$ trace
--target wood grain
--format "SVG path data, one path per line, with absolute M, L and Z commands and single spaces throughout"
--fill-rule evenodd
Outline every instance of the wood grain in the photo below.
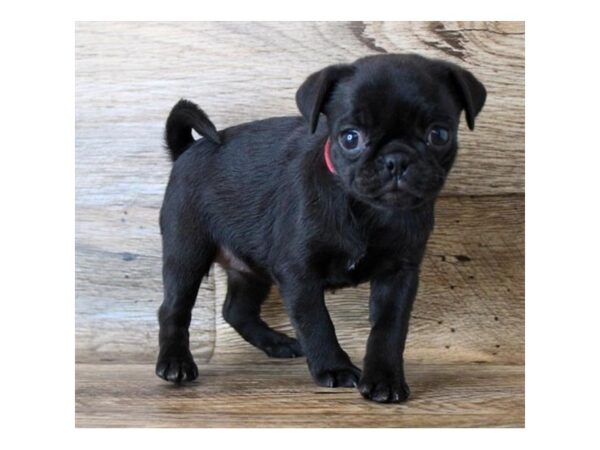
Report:
M 394 405 L 377 404 L 363 400 L 355 389 L 331 389 L 317 387 L 312 383 L 303 360 L 282 361 L 270 360 L 260 364 L 214 364 L 200 369 L 200 378 L 196 383 L 181 387 L 169 384 L 155 377 L 152 365 L 77 364 L 76 369 L 76 427 L 405 427 L 524 427 L 524 375 L 522 366 L 439 364 L 407 365 L 407 377 L 411 385 L 412 397 L 407 403 Z
M 448 197 L 438 201 L 436 228 L 429 244 L 409 336 L 407 355 L 413 361 L 524 363 L 524 198 L 520 196 Z M 82 208 L 78 210 L 76 276 L 77 300 L 76 311 L 77 361 L 94 363 L 103 360 L 125 362 L 154 362 L 157 350 L 157 332 L 156 311 L 162 298 L 160 243 L 157 225 L 158 210 L 150 208 Z M 249 354 L 261 359 L 263 354 L 242 340 L 221 318 L 220 309 L 225 295 L 224 274 L 215 268 L 216 277 L 205 279 L 194 311 L 191 332 L 193 351 L 199 362 L 206 362 L 213 355 L 230 355 L 235 358 Z M 327 301 L 342 345 L 360 362 L 368 332 L 368 285 L 355 289 L 345 289 L 328 296 Z M 279 329 L 290 332 L 289 322 L 278 297 L 274 294 L 264 307 L 266 321 Z
M 310 73 L 332 63 L 348 62 L 365 55 L 386 52 L 415 52 L 456 62 L 473 71 L 488 88 L 488 99 L 474 132 L 469 132 L 463 122 L 460 136 L 461 148 L 457 163 L 444 191 L 445 195 L 522 193 L 524 189 L 524 24 L 511 22 L 266 22 L 250 23 L 242 22 L 148 23 L 115 22 L 85 23 L 76 25 L 76 204 L 106 206 L 110 204 L 147 206 L 159 204 L 170 167 L 162 146 L 163 127 L 169 110 L 181 96 L 196 101 L 206 110 L 219 129 L 243 122 L 274 116 L 298 114 L 294 101 L 295 90 Z
M 413 361 L 462 362 L 490 362 L 506 364 L 524 364 L 524 260 L 523 256 L 524 232 L 524 203 L 521 197 L 489 197 L 467 198 L 443 198 L 437 205 L 437 225 L 428 247 L 422 273 L 419 291 L 413 313 L 407 347 L 406 359 Z M 341 345 L 358 363 L 362 359 L 369 331 L 368 314 L 369 285 L 365 284 L 353 289 L 345 289 L 325 295 Z M 244 341 L 218 314 L 216 323 L 215 356 L 231 354 L 234 359 L 247 352 L 262 357 L 262 353 Z M 264 306 L 263 318 L 279 330 L 294 334 L 276 290 Z M 226 275 L 217 269 L 215 279 L 217 310 L 219 312 L 226 293 Z

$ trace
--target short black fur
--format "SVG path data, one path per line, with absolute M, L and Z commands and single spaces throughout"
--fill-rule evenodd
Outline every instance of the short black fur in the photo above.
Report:
M 357 387 L 363 397 L 380 402 L 403 402 L 409 395 L 403 368 L 403 356 L 411 308 L 417 291 L 419 270 L 434 221 L 434 204 L 456 156 L 459 115 L 464 109 L 470 128 L 485 102 L 485 88 L 472 74 L 453 64 L 412 55 L 379 55 L 360 59 L 352 64 L 331 66 L 310 76 L 297 92 L 296 100 L 303 117 L 275 117 L 217 131 L 204 112 L 191 102 L 181 100 L 173 109 L 166 123 L 166 141 L 174 161 L 160 217 L 163 246 L 164 301 L 159 310 L 160 350 L 156 371 L 161 378 L 178 383 L 195 379 L 199 373 L 189 350 L 189 327 L 192 310 L 201 281 L 215 261 L 227 269 L 228 291 L 222 316 L 249 342 L 275 358 L 305 355 L 314 381 L 323 386 Z M 370 317 L 372 328 L 361 373 L 340 346 L 324 302 L 324 290 L 371 282 Z M 278 285 L 298 339 L 273 331 L 260 317 L 260 307 L 273 283 Z M 343 138 L 349 130 L 362 138 L 360 152 L 346 150 Z M 336 173 L 329 172 L 324 159 L 325 140 L 331 139 L 331 159 Z M 206 138 L 192 141 L 191 128 Z

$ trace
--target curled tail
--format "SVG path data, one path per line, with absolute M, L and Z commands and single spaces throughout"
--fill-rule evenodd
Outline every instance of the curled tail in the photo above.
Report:
M 217 144 L 221 143 L 219 135 L 214 125 L 205 113 L 194 103 L 185 99 L 181 99 L 173 108 L 170 113 L 166 123 L 165 134 L 165 140 L 172 160 L 174 161 L 189 147 L 195 142 L 191 131 L 193 129 L 199 134 Z

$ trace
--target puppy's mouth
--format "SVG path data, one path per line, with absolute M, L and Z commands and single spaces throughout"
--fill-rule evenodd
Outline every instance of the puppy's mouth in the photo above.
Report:
M 396 197 L 399 195 L 409 194 L 415 197 L 420 199 L 424 199 L 424 194 L 416 189 L 403 177 L 395 177 L 388 182 L 384 187 L 384 192 L 380 195 L 390 195 Z
M 404 179 L 399 177 L 398 177 L 391 180 L 383 186 L 381 190 L 373 195 L 372 198 L 375 202 L 380 203 L 384 206 L 407 209 L 405 208 L 413 208 L 422 204 L 425 200 L 425 196 L 411 185 Z
M 379 187 L 378 189 L 371 190 L 362 188 L 354 183 L 353 190 L 360 199 L 376 206 L 386 208 L 411 209 L 423 204 L 427 199 L 426 195 L 414 187 L 405 179 L 401 177 L 395 177 Z
M 358 199 L 379 208 L 402 209 L 413 209 L 435 198 L 442 188 L 445 178 L 445 173 L 442 168 L 435 165 L 435 161 L 410 160 L 401 153 L 391 153 L 396 158 L 387 158 L 393 161 L 386 163 L 386 158 L 380 158 L 369 164 L 364 164 L 355 171 L 349 171 L 349 185 L 350 189 Z

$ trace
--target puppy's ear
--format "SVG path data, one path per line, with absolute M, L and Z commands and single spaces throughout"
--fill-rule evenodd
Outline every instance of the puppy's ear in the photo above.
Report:
M 296 94 L 296 102 L 299 109 L 304 118 L 308 122 L 311 133 L 315 132 L 318 123 L 319 115 L 322 111 L 335 84 L 343 78 L 351 75 L 354 70 L 353 66 L 344 64 L 339 64 L 327 67 L 309 76 L 300 87 Z
M 483 108 L 487 94 L 484 85 L 470 72 L 458 66 L 452 65 L 450 69 L 450 75 L 461 99 L 465 113 L 468 126 L 470 130 L 474 130 L 475 118 Z

